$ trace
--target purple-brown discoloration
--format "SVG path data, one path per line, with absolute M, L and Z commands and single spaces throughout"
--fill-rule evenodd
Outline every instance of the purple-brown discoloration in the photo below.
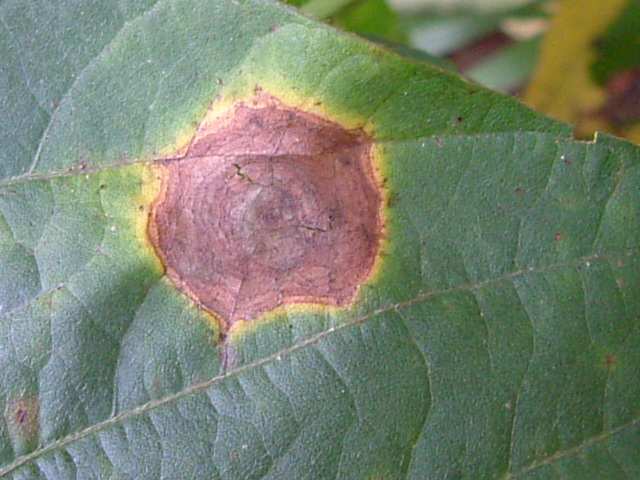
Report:
M 38 441 L 39 421 L 39 403 L 37 398 L 32 396 L 24 396 L 8 400 L 4 414 L 5 420 L 14 449 L 18 452 L 24 452 L 35 445 Z
M 163 193 L 154 206 L 150 227 L 150 236 L 173 281 L 203 306 L 218 315 L 229 326 L 239 319 L 251 319 L 282 304 L 307 302 L 344 306 L 352 301 L 358 287 L 370 274 L 377 253 L 381 228 L 380 209 L 381 199 L 371 164 L 371 141 L 363 132 L 347 130 L 322 118 L 283 105 L 271 97 L 260 95 L 251 103 L 238 103 L 229 114 L 199 132 L 183 158 L 165 162 L 167 173 Z
M 640 68 L 633 69 L 616 73 L 607 83 L 607 99 L 604 105 L 600 108 L 599 114 L 613 125 L 619 127 L 636 123 L 640 121 Z
M 29 413 L 26 409 L 20 408 L 17 409 L 15 417 L 16 423 L 21 425 L 26 423 L 28 421 Z

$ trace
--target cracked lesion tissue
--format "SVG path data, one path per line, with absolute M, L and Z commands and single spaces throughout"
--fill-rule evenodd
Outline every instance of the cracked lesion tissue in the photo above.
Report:
M 284 105 L 272 97 L 261 92 L 251 100 L 235 104 L 227 113 L 210 124 L 202 126 L 186 152 L 181 158 L 162 161 L 165 170 L 163 191 L 154 204 L 149 229 L 150 237 L 173 282 L 202 306 L 219 317 L 227 328 L 240 319 L 249 320 L 282 305 L 292 303 L 312 303 L 345 307 L 352 302 L 359 286 L 370 276 L 378 250 L 382 225 L 380 210 L 381 196 L 372 165 L 372 141 L 364 132 L 347 130 L 337 124 L 311 114 Z

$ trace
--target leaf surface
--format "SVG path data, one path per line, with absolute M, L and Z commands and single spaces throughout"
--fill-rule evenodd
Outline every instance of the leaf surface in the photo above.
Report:
M 574 141 L 568 127 L 538 115 L 516 102 L 303 17 L 278 3 L 254 0 L 59 3 L 56 7 L 8 0 L 0 4 L 3 95 L 0 174 L 0 477 L 15 479 L 118 478 L 312 479 L 429 478 L 635 478 L 640 474 L 640 155 L 639 148 L 605 135 L 590 143 Z M 253 97 L 258 89 L 288 105 L 365 133 L 374 140 L 373 160 L 384 188 L 384 236 L 374 274 L 363 283 L 352 306 L 338 308 L 291 305 L 235 325 L 224 336 L 215 316 L 199 307 L 169 279 L 147 236 L 149 213 L 162 190 L 161 160 L 185 149 L 210 110 Z

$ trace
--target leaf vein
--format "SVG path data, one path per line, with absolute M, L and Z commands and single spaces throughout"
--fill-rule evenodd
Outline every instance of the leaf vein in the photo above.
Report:
M 383 314 L 427 301 L 438 296 L 478 289 L 493 283 L 509 280 L 523 275 L 555 270 L 561 268 L 574 268 L 584 263 L 610 258 L 604 255 L 595 254 L 587 257 L 582 257 L 571 262 L 560 263 L 543 267 L 523 269 L 493 278 L 474 283 L 468 283 L 445 289 L 425 292 L 405 301 L 381 307 L 369 313 L 323 331 L 309 337 L 302 341 L 255 361 L 227 371 L 200 383 L 194 384 L 180 391 L 162 398 L 153 400 L 121 413 L 57 440 L 17 459 L 0 470 L 0 477 L 4 477 L 18 468 L 35 460 L 45 455 L 130 419 L 175 402 L 181 399 L 204 391 L 228 378 L 237 376 L 245 372 L 264 366 L 319 342 L 333 334 L 344 329 L 360 325 L 371 319 Z M 626 255 L 630 253 L 637 252 L 638 248 L 625 250 L 617 253 Z M 634 422 L 640 422 L 640 416 Z M 616 255 L 612 252 L 610 256 Z
M 534 461 L 513 475 L 518 476 L 523 475 L 547 465 L 556 465 L 556 462 L 562 459 L 576 455 L 585 449 L 590 447 L 598 443 L 606 441 L 615 435 L 628 429 L 640 426 L 640 416 L 639 416 L 611 430 L 589 438 L 578 445 L 567 449 L 557 451 L 553 454 L 541 459 Z
M 0 187 L 5 187 L 26 182 L 49 180 L 61 177 L 67 177 L 81 175 L 92 174 L 113 169 L 126 167 L 139 164 L 152 164 L 175 160 L 183 160 L 183 156 L 175 157 L 162 157 L 153 159 L 143 158 L 123 161 L 119 161 L 96 166 L 87 165 L 80 169 L 76 166 L 61 170 L 56 170 L 46 173 L 39 174 L 35 173 L 29 173 L 6 178 L 0 180 Z M 375 145 L 382 145 L 391 143 L 395 143 L 399 144 L 404 143 L 443 139 L 459 139 L 470 140 L 513 136 L 520 135 L 545 136 L 553 139 L 557 139 L 557 135 L 550 134 L 533 130 L 529 131 L 499 132 L 495 133 L 482 132 L 471 134 L 443 133 L 423 136 L 407 139 L 374 139 Z M 220 157 L 234 158 L 238 156 L 234 155 L 229 155 Z M 197 159 L 202 157 L 194 156 L 190 156 L 189 159 Z

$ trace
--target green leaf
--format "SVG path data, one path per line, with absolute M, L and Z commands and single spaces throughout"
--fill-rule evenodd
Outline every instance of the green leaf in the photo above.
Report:
M 615 74 L 629 70 L 640 68 L 640 57 L 637 50 L 640 45 L 640 0 L 630 0 L 602 37 L 597 40 L 596 49 L 598 53 L 595 61 L 591 66 L 592 75 L 597 83 L 604 84 Z
M 403 10 L 423 10 L 427 9 L 444 12 L 461 11 L 467 12 L 471 11 L 487 13 L 505 11 L 533 4 L 540 3 L 541 0 L 390 0 L 391 4 L 397 8 Z
M 293 0 L 286 2 L 301 8 L 302 12 L 308 15 L 325 21 L 344 30 L 350 31 L 371 38 L 381 38 L 388 41 L 405 42 L 405 33 L 394 10 L 389 7 L 386 0 Z
M 608 135 L 587 143 L 573 140 L 570 127 L 533 113 L 518 102 L 298 15 L 293 9 L 268 0 L 180 0 L 42 3 L 8 0 L 0 4 L 2 58 L 0 116 L 0 423 L 0 478 L 15 479 L 117 478 L 312 479 L 481 478 L 637 478 L 640 471 L 640 150 Z M 352 305 L 340 307 L 289 305 L 223 330 L 217 318 L 190 299 L 168 276 L 147 235 L 151 208 L 163 187 L 163 159 L 185 150 L 205 117 L 260 93 L 373 138 L 373 161 L 384 189 L 384 236 L 373 275 L 364 280 Z
M 383 38 L 389 41 L 401 42 L 405 42 L 405 33 L 394 10 L 390 8 L 385 0 L 366 0 L 350 4 L 333 17 L 332 23 L 337 26 L 348 31 L 352 31 L 362 35 Z
M 322 19 L 327 18 L 333 15 L 352 4 L 356 0 L 308 0 L 305 2 L 300 4 L 303 12 L 313 17 Z

